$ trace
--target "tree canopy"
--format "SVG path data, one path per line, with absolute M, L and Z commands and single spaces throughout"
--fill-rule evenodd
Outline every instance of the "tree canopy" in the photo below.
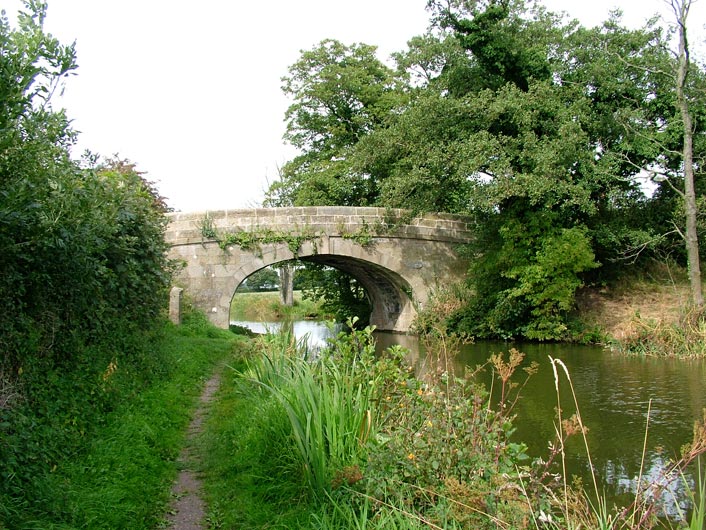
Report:
M 456 325 L 477 336 L 520 337 L 542 340 L 567 338 L 569 317 L 579 287 L 608 277 L 634 249 L 670 241 L 662 236 L 673 219 L 676 206 L 664 184 L 652 198 L 643 192 L 645 170 L 657 167 L 681 172 L 681 139 L 673 78 L 674 66 L 668 31 L 653 22 L 638 31 L 622 27 L 619 13 L 613 13 L 601 27 L 587 28 L 544 9 L 540 4 L 524 0 L 428 1 L 433 22 L 427 34 L 410 39 L 408 49 L 395 55 L 396 69 L 385 67 L 370 46 L 324 41 L 293 65 L 283 87 L 294 102 L 286 114 L 288 138 L 302 153 L 284 166 L 280 180 L 270 189 L 270 203 L 372 205 L 406 208 L 416 212 L 441 211 L 471 215 L 477 224 L 478 243 L 467 250 L 474 256 L 469 282 L 473 294 L 455 318 Z M 703 156 L 703 108 L 700 104 L 695 125 L 697 156 Z M 694 95 L 704 72 L 692 64 L 690 94 Z
M 142 330 L 150 328 L 163 311 L 170 275 L 163 235 L 167 207 L 154 188 L 129 162 L 116 159 L 101 162 L 93 156 L 78 162 L 70 155 L 76 136 L 64 111 L 52 109 L 51 97 L 64 78 L 76 69 L 74 45 L 64 45 L 42 29 L 47 6 L 39 2 L 27 2 L 14 30 L 4 14 L 0 19 L 0 271 L 0 348 L 4 353 L 0 369 L 15 369 L 36 354 L 57 363 L 71 362 L 84 345 L 122 329 Z

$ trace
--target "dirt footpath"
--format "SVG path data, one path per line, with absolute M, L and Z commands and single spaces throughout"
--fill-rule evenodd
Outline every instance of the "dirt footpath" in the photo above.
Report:
M 172 488 L 172 495 L 173 499 L 166 517 L 167 527 L 176 530 L 202 530 L 206 528 L 205 524 L 206 506 L 202 498 L 202 482 L 196 471 L 198 467 L 198 457 L 194 448 L 194 440 L 201 433 L 205 415 L 208 407 L 220 385 L 220 367 L 206 383 L 193 418 L 188 428 L 185 445 L 178 459 L 181 470 Z

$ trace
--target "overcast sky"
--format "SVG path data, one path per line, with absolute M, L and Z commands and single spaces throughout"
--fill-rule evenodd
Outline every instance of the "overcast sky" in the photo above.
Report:
M 360 42 L 378 46 L 380 59 L 387 60 L 392 52 L 404 50 L 407 40 L 427 29 L 426 0 L 274 0 L 253 2 L 222 0 L 50 0 L 46 29 L 65 43 L 76 41 L 79 69 L 66 83 L 64 96 L 53 105 L 65 107 L 76 129 L 81 132 L 77 155 L 86 148 L 103 155 L 117 154 L 138 164 L 177 211 L 198 211 L 259 206 L 268 183 L 277 177 L 277 168 L 294 155 L 294 151 L 283 143 L 284 113 L 290 102 L 280 93 L 281 79 L 302 51 L 329 37 L 350 44 Z M 639 26 L 656 11 L 666 12 L 664 0 L 544 0 L 550 10 L 564 10 L 588 26 L 600 23 L 617 4 L 624 11 L 626 24 Z M 702 42 L 706 0 L 694 4 L 689 22 L 693 42 Z M 21 4 L 19 0 L 4 0 L 3 5 L 11 18 Z

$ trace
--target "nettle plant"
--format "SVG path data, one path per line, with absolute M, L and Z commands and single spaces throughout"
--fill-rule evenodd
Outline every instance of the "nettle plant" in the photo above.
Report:
M 377 498 L 397 505 L 400 501 L 413 511 L 425 513 L 433 519 L 441 520 L 448 516 L 460 521 L 481 523 L 489 521 L 488 514 L 506 521 L 526 517 L 526 501 L 514 486 L 521 466 L 529 462 L 525 444 L 509 441 L 513 431 L 513 407 L 520 390 L 538 367 L 533 363 L 524 368 L 524 382 L 514 383 L 525 355 L 513 349 L 506 360 L 501 354 L 493 355 L 486 365 L 456 376 L 443 356 L 431 357 L 423 377 L 416 377 L 413 368 L 405 368 L 401 355 L 391 356 L 386 370 L 386 393 L 381 401 L 383 408 L 377 448 L 370 452 L 366 475 L 368 492 Z M 477 381 L 477 372 L 489 366 L 494 371 L 500 387 L 499 398 L 493 401 L 488 390 Z M 446 351 L 454 345 L 437 345 L 436 351 Z M 446 515 L 434 512 L 447 511 Z

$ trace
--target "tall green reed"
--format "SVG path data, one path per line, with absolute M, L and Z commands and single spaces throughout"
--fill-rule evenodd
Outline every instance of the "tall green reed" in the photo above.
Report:
M 249 363 L 242 376 L 271 394 L 282 406 L 289 420 L 294 448 L 300 460 L 303 477 L 311 494 L 319 498 L 337 484 L 354 482 L 360 474 L 358 467 L 364 460 L 368 440 L 374 430 L 374 416 L 373 397 L 378 383 L 370 370 L 372 351 L 360 346 L 369 343 L 361 335 L 370 331 L 352 331 L 346 335 L 342 335 L 328 347 L 315 356 L 309 350 L 305 341 L 294 339 L 290 331 L 284 330 L 277 339 L 271 337 L 263 341 L 264 354 Z
M 690 499 L 692 503 L 692 512 L 688 522 L 687 530 L 703 530 L 706 526 L 706 479 L 704 479 L 700 458 L 697 463 L 697 470 L 698 468 L 696 490 L 690 487 L 687 481 L 684 479 L 685 488 L 689 493 Z

